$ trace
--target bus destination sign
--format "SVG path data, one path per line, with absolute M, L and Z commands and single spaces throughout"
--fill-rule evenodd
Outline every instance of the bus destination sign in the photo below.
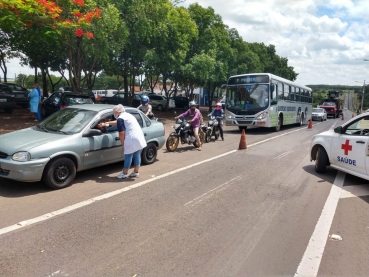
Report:
M 245 76 L 231 77 L 228 82 L 228 85 L 247 84 L 262 83 L 269 83 L 269 76 L 267 75 L 249 75 Z

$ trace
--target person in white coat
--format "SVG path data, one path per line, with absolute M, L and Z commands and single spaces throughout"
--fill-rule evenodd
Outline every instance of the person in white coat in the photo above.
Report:
M 124 164 L 122 172 L 116 178 L 125 179 L 131 177 L 139 177 L 139 170 L 141 162 L 141 150 L 147 146 L 145 138 L 142 130 L 137 120 L 134 116 L 129 113 L 125 112 L 125 109 L 123 105 L 119 104 L 113 108 L 113 115 L 118 120 L 114 121 L 110 121 L 102 124 L 102 128 L 104 124 L 108 125 L 116 125 L 119 133 L 119 137 L 123 148 L 124 156 Z M 128 176 L 128 171 L 131 165 L 133 159 L 134 171 Z

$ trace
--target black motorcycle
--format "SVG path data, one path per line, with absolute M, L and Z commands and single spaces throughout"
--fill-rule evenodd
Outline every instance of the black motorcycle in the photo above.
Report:
M 216 141 L 218 139 L 220 135 L 220 131 L 218 127 L 219 123 L 219 122 L 215 116 L 210 116 L 209 123 L 208 121 L 208 126 L 206 130 L 205 138 L 205 142 L 210 142 L 211 138 L 212 137 L 214 136 Z
M 187 144 L 191 145 L 192 143 L 195 147 L 199 147 L 197 144 L 191 124 L 189 123 L 183 117 L 181 118 L 176 120 L 175 125 L 176 126 L 172 126 L 175 130 L 174 132 L 170 133 L 170 134 L 166 141 L 166 147 L 169 152 L 172 152 L 176 150 L 179 144 L 180 141 L 182 145 L 183 144 Z M 201 144 L 202 145 L 205 139 L 205 134 L 203 130 L 200 125 L 199 132 L 199 136 Z

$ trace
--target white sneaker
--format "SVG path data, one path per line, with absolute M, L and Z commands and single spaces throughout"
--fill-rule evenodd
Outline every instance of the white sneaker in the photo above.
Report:
M 121 172 L 118 176 L 117 174 L 117 178 L 120 179 L 127 179 L 129 177 L 128 174 L 124 174 Z
M 130 177 L 139 177 L 139 173 L 137 173 L 133 171 L 129 176 Z

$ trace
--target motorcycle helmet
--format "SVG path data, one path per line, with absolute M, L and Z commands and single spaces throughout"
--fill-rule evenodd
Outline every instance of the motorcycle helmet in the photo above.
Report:
M 217 104 L 216 102 L 216 110 L 221 110 L 222 108 L 222 103 L 218 102 Z
M 196 102 L 194 101 L 190 101 L 189 104 L 190 108 L 191 106 L 195 106 L 196 108 Z
M 147 96 L 143 96 L 141 99 L 142 104 L 145 104 L 149 102 L 149 98 Z

